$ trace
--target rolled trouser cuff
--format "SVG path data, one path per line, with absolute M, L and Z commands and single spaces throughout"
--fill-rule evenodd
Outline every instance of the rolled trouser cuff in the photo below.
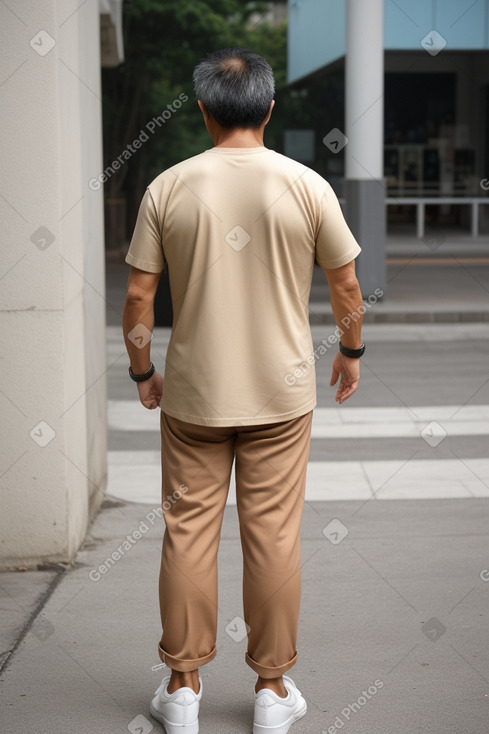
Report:
M 215 658 L 217 653 L 217 649 L 216 645 L 210 653 L 202 657 L 194 659 L 182 659 L 171 655 L 162 649 L 161 643 L 158 643 L 158 650 L 160 659 L 169 667 L 177 671 L 186 672 L 196 669 L 209 662 Z
M 267 679 L 279 677 L 285 673 L 293 667 L 297 661 L 298 654 L 297 649 L 294 657 L 288 662 L 276 667 L 271 667 L 263 665 L 257 662 L 245 651 L 245 662 L 261 677 Z

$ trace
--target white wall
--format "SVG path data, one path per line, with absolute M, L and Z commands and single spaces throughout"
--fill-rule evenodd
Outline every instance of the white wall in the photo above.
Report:
M 98 2 L 91 0 L 81 5 L 74 0 L 26 0 L 15 5 L 15 15 L 0 4 L 2 34 L 1 109 L 2 180 L 0 210 L 3 224 L 0 267 L 1 391 L 2 439 L 0 443 L 0 564 L 4 567 L 72 559 L 101 500 L 106 480 L 106 438 L 105 331 L 102 191 L 94 192 L 87 185 L 93 169 L 101 169 L 101 119 Z M 42 421 L 41 429 L 30 433 Z

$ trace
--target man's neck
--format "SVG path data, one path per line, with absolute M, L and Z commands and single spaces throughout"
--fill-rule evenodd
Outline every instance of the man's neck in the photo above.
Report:
M 214 146 L 226 148 L 249 148 L 264 147 L 263 134 L 263 128 L 257 129 L 240 129 L 228 130 L 220 129 L 213 138 Z

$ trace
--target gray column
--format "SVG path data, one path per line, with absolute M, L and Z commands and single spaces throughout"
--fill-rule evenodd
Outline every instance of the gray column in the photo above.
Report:
M 102 165 L 99 16 L 98 3 L 83 3 L 76 9 L 64 0 L 27 0 L 16 5 L 16 14 L 6 13 L 3 40 L 5 67 L 2 90 L 1 123 L 4 145 L 2 171 L 7 182 L 0 205 L 4 235 L 1 255 L 0 328 L 3 338 L 0 407 L 5 428 L 0 446 L 0 488 L 3 509 L 0 514 L 0 567 L 35 567 L 41 563 L 71 561 L 84 538 L 90 520 L 102 502 L 106 478 L 106 382 L 103 217 L 102 190 L 91 190 L 89 180 L 100 174 Z
M 347 0 L 346 43 L 346 81 L 345 132 L 348 142 L 345 148 L 345 183 L 346 215 L 349 225 L 362 248 L 362 252 L 357 261 L 357 273 L 364 298 L 379 288 L 385 293 L 386 283 L 385 248 L 386 224 L 385 201 L 385 188 L 383 175 L 384 83 L 384 43 L 383 39 L 384 17 L 384 0 Z

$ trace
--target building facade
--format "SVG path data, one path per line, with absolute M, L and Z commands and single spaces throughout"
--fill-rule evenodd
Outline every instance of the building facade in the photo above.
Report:
M 388 0 L 384 1 L 384 175 L 387 197 L 486 197 L 489 180 L 489 0 Z M 341 194 L 344 174 L 344 153 L 328 149 L 323 141 L 331 128 L 343 128 L 345 44 L 347 19 L 347 2 L 343 0 L 289 0 L 288 79 L 293 94 L 302 95 L 305 108 L 310 103 L 325 110 L 323 119 L 316 119 L 313 129 L 309 129 L 309 148 L 314 138 L 314 160 L 308 162 L 335 183 Z M 431 217 L 455 226 L 467 227 L 470 213 L 467 207 L 445 205 L 434 207 Z M 389 224 L 415 218 L 413 205 L 389 206 Z M 489 206 L 480 207 L 481 230 L 489 224 Z

